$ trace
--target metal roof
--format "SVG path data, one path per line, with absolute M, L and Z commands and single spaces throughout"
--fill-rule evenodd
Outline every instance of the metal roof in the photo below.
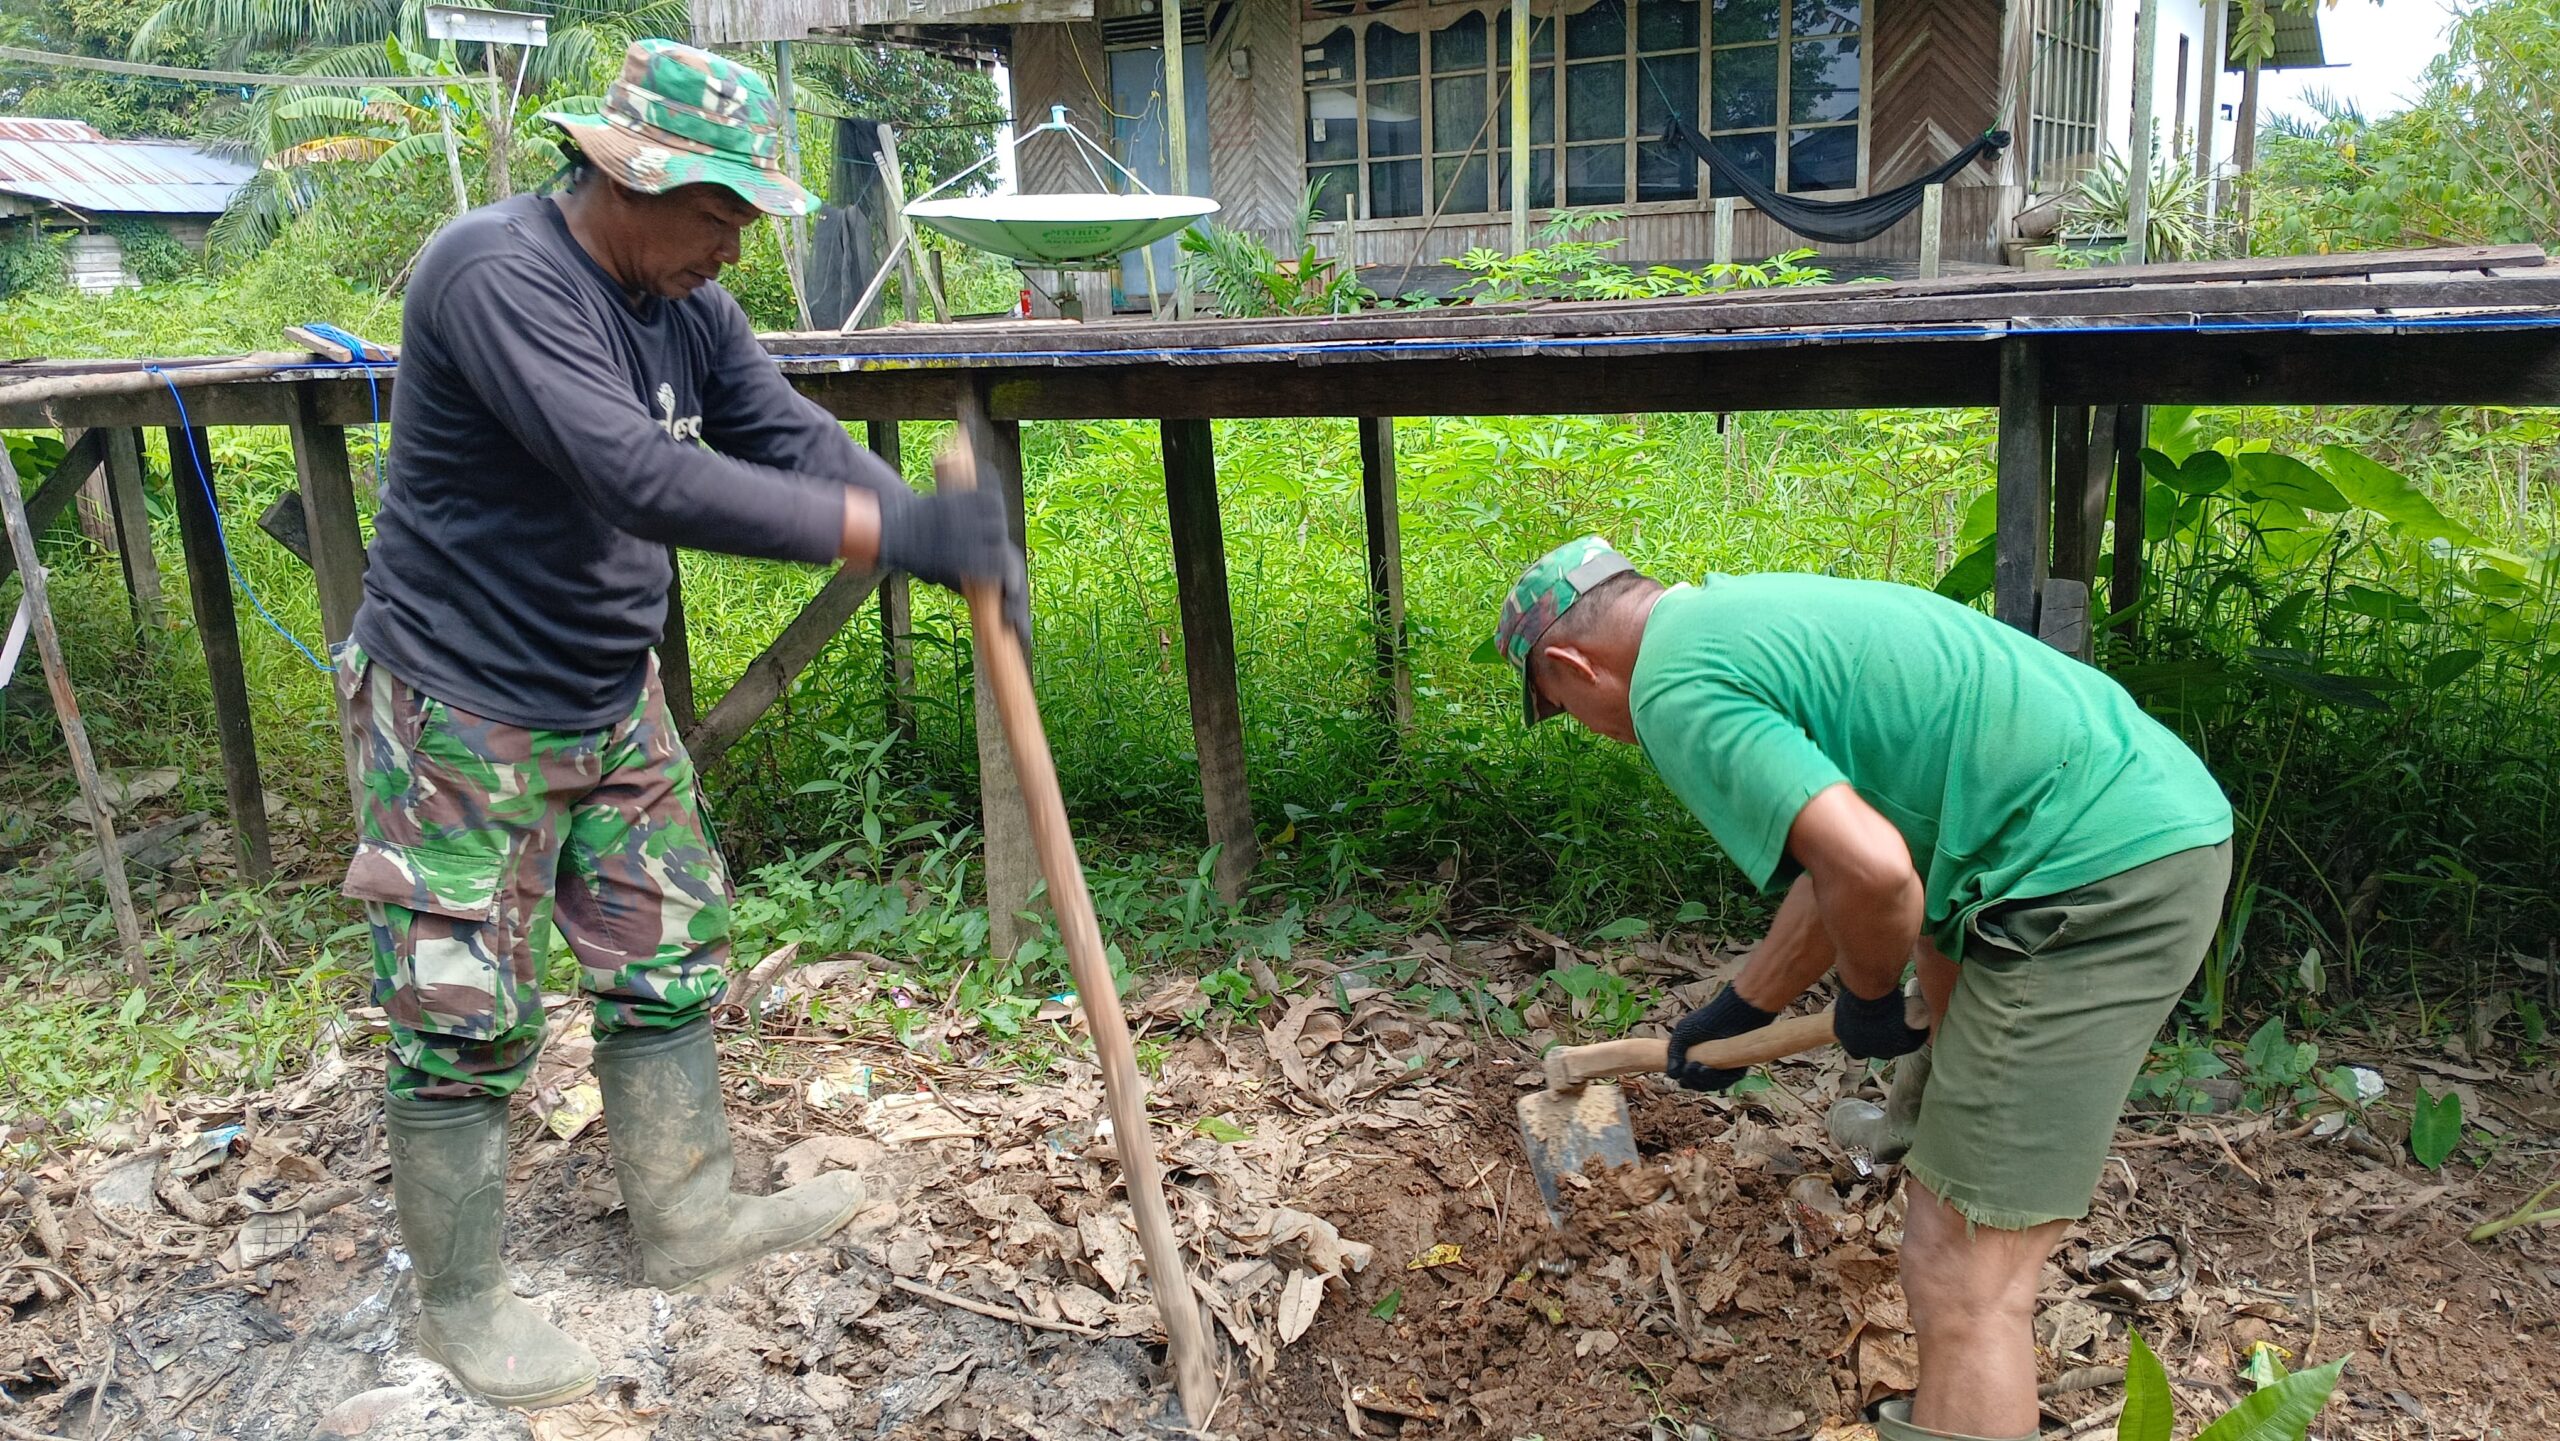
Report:
M 0 193 L 45 200 L 80 212 L 186 215 L 218 215 L 256 172 L 254 165 L 217 156 L 180 142 L 161 140 L 110 140 L 82 122 L 44 119 L 0 118 Z
M 2261 70 L 2324 68 L 2328 65 L 2319 15 L 2315 9 L 2283 7 L 2274 10 L 2275 34 L 2275 54 L 2261 61 Z M 2236 41 L 2243 8 L 2237 0 L 2229 4 L 2225 34 Z M 2234 54 L 2226 56 L 2229 70 L 2236 72 L 2245 69 L 2245 60 Z

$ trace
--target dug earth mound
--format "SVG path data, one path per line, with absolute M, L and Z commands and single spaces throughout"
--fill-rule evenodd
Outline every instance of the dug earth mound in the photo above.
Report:
M 636 1287 L 614 1175 L 591 1106 L 582 1013 L 565 1005 L 513 1145 L 508 1254 L 522 1293 L 597 1352 L 606 1380 L 586 1401 L 527 1415 L 473 1402 L 413 1352 L 414 1301 L 384 1182 L 377 1047 L 350 1032 L 295 1081 L 259 1094 L 180 1099 L 13 1173 L 0 1204 L 0 1415 L 10 1436 L 544 1438 L 1096 1438 L 1183 1435 L 1095 1074 L 1075 1046 L 1040 1075 L 961 1063 L 974 1038 L 936 1022 L 902 1044 L 835 1032 L 818 1018 L 856 1013 L 871 972 L 830 962 L 800 969 L 759 1025 L 723 1032 L 743 1182 L 771 1184 L 854 1165 L 899 1207 L 890 1228 L 764 1261 L 718 1296 L 680 1299 Z M 1156 1042 L 1152 1091 L 1177 1228 L 1227 1363 L 1226 1399 L 1208 1432 L 1238 1438 L 1860 1438 L 1872 1402 L 1910 1388 L 1916 1361 L 1897 1271 L 1900 1177 L 1836 1155 L 1816 1118 L 1865 1076 L 1831 1053 L 1783 1063 L 1749 1096 L 1708 1099 L 1629 1082 L 1642 1164 L 1574 1179 L 1568 1223 L 1550 1226 L 1521 1152 L 1512 1106 L 1539 1079 L 1530 1045 L 1431 1015 L 1415 994 L 1301 959 L 1312 988 L 1243 1017 L 1205 1005 L 1195 983 L 1162 983 L 1134 1003 L 1133 1022 Z M 2132 1327 L 2176 1378 L 2184 1435 L 2238 1398 L 2269 1345 L 2291 1366 L 2350 1358 L 2339 1396 L 2316 1429 L 2326 1439 L 2541 1436 L 2560 1424 L 2560 1245 L 2547 1227 L 2464 1241 L 2538 1185 L 2560 1117 L 2550 1077 L 2376 1044 L 2364 1056 L 2399 1094 L 2452 1068 L 2506 1143 L 2485 1171 L 2428 1175 L 2406 1159 L 2381 1108 L 2343 1126 L 2281 1116 L 2129 1117 L 2092 1213 L 2046 1272 L 2037 1334 L 2051 1435 L 2107 1435 Z M 1544 939 L 1433 947 L 1421 974 L 1497 975 Z M 1693 1003 L 1724 961 L 1708 954 L 1658 983 L 1657 1020 Z

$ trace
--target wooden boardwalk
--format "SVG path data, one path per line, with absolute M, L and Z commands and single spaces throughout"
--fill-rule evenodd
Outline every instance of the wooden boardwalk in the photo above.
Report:
M 1237 895 L 1253 866 L 1257 834 L 1248 792 L 1211 420 L 1326 415 L 1359 420 L 1380 704 L 1401 720 L 1409 711 L 1392 432 L 1395 417 L 1969 406 L 1999 411 L 1996 614 L 2083 656 L 2090 652 L 2090 594 L 2107 524 L 2140 530 L 2139 454 L 2145 404 L 2560 406 L 2560 268 L 2529 246 L 1951 276 L 1644 301 L 1447 307 L 1272 320 L 990 322 L 764 338 L 792 384 L 842 419 L 867 421 L 874 449 L 894 450 L 899 420 L 948 420 L 973 404 L 992 416 L 996 467 L 1021 515 L 1020 422 L 1124 417 L 1160 422 L 1194 725 L 1203 778 L 1206 839 L 1221 845 L 1220 888 Z M 136 427 L 169 427 L 175 454 L 213 425 L 284 425 L 294 433 L 302 514 L 329 640 L 345 636 L 364 567 L 343 428 L 387 419 L 397 366 L 347 366 L 263 356 L 218 360 L 0 363 L 0 428 L 61 427 L 74 453 L 30 508 L 58 507 L 103 460 L 112 497 L 139 496 Z M 690 742 L 707 757 L 735 742 L 869 596 L 879 593 L 897 687 L 907 599 L 902 577 L 838 575 L 705 716 L 693 716 L 680 595 L 662 660 Z M 221 556 L 183 485 L 181 538 L 209 662 L 239 837 L 252 876 L 266 867 L 255 756 Z M 980 688 L 990 893 L 1001 948 L 1035 872 L 1003 748 Z M 2123 610 L 2142 586 L 2140 547 L 2118 547 L 2108 602 Z M 156 579 L 130 569 L 139 614 L 156 596 Z

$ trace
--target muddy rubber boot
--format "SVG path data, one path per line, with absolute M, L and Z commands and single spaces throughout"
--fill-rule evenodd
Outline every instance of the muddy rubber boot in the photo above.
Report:
M 734 1158 L 718 1085 L 716 1047 L 707 1019 L 672 1030 L 624 1030 L 597 1040 L 593 1061 L 617 1174 L 636 1237 L 645 1283 L 662 1290 L 707 1293 L 757 1257 L 812 1243 L 837 1231 L 864 1208 L 869 1198 L 861 1180 L 851 1172 L 830 1172 L 770 1196 L 746 1196 L 731 1192 Z
M 1925 1046 L 1896 1060 L 1893 1082 L 1884 1108 L 1853 1097 L 1835 1101 L 1826 1115 L 1826 1129 L 1836 1147 L 1879 1164 L 1898 1164 L 1910 1149 L 1932 1064 L 1933 1046 Z
M 464 1389 L 496 1405 L 530 1408 L 566 1401 L 590 1391 L 599 1377 L 595 1356 L 510 1292 L 500 1253 L 505 1179 L 507 1107 L 503 1099 L 419 1100 L 392 1096 L 385 1105 L 399 1233 L 414 1263 L 421 1306 L 419 1348 L 448 1369 Z
M 1909 1421 L 1911 1402 L 1907 1397 L 1884 1401 L 1879 1408 L 1876 1424 L 1879 1441 L 2037 1441 L 2038 1432 L 2030 1432 L 2018 1438 L 1985 1438 L 1935 1430 L 1915 1425 Z

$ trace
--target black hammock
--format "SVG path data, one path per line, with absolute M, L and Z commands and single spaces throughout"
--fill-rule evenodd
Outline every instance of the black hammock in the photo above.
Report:
M 1673 115 L 1661 139 L 1684 145 L 1708 168 L 1719 191 L 1735 193 L 1791 231 L 1813 240 L 1846 244 L 1872 239 L 1920 207 L 1926 187 L 1950 180 L 1980 158 L 2000 152 L 2011 142 L 2008 131 L 1989 131 L 1925 175 L 1889 190 L 1847 201 L 1819 201 L 1786 196 L 1760 181 Z

